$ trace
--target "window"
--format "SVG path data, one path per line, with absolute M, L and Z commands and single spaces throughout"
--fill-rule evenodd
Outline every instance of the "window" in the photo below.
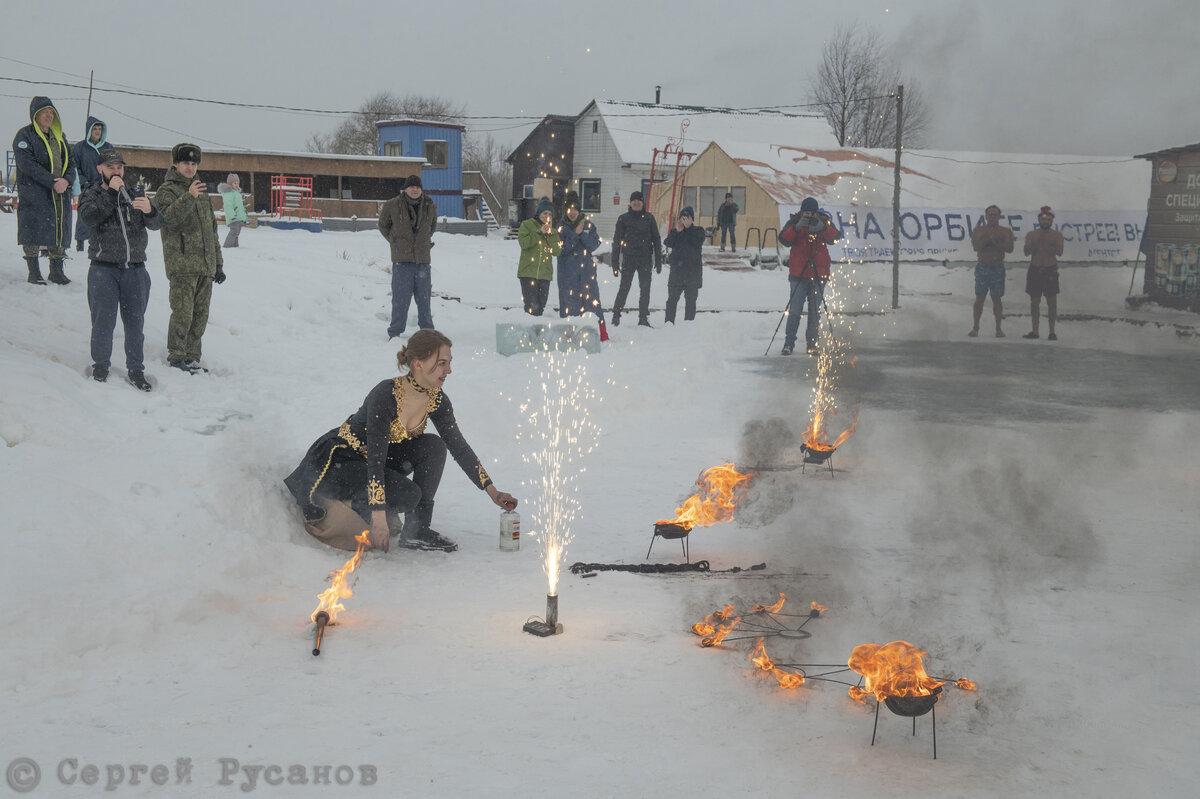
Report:
M 601 212 L 601 181 L 597 179 L 580 180 L 580 194 L 582 206 L 582 210 L 592 212 Z
M 598 120 L 593 120 L 592 123 L 592 132 L 593 134 L 598 133 Z
M 431 168 L 448 168 L 448 142 L 444 140 L 425 140 L 423 148 L 423 156 L 430 165 Z
M 640 186 L 640 190 L 643 196 L 644 206 L 646 210 L 649 210 L 650 200 L 650 179 L 642 179 Z
M 398 140 L 396 141 L 389 141 L 384 143 L 384 148 L 383 155 L 387 157 L 401 157 L 403 154 L 403 142 Z
M 733 202 L 738 205 L 740 214 L 746 213 L 746 187 L 742 186 L 736 186 L 728 189 L 729 193 L 733 195 Z M 720 202 L 724 202 L 723 196 Z
M 696 205 L 696 187 L 685 187 L 683 193 L 682 206 L 691 206 L 694 210 Z
M 522 198 L 527 199 L 533 199 L 534 195 L 534 188 L 533 184 L 524 184 L 522 194 Z
M 717 207 L 723 200 L 725 191 L 724 187 L 699 187 L 699 206 L 696 210 L 699 217 L 713 217 L 716 213 Z

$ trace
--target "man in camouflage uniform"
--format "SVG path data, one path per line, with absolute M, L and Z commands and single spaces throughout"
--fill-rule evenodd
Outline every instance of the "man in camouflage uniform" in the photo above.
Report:
M 224 283 L 223 261 L 215 217 L 205 184 L 196 178 L 201 156 L 200 147 L 182 142 L 172 149 L 172 165 L 156 194 L 154 203 L 162 217 L 161 234 L 166 275 L 169 282 L 169 300 L 171 311 L 167 339 L 169 365 L 192 374 L 205 370 L 200 365 L 201 339 L 207 324 L 213 284 Z

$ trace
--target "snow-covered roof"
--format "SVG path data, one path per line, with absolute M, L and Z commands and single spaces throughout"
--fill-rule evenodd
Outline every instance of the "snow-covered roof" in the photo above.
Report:
M 799 142 L 812 147 L 835 147 L 837 142 L 827 121 L 819 114 L 770 111 L 723 110 L 685 106 L 605 100 L 596 100 L 581 113 L 586 113 L 593 105 L 604 118 L 605 124 L 622 160 L 627 163 L 650 164 L 654 148 L 663 149 L 670 138 L 680 144 L 681 124 L 688 121 L 681 144 L 683 151 L 699 154 L 711 142 L 740 141 L 765 145 L 783 142 Z
M 1146 163 L 1139 159 L 1068 155 L 971 153 L 951 151 L 905 149 L 901 158 L 901 205 L 912 207 L 985 207 L 990 204 L 1018 208 L 1046 205 L 1083 210 L 1135 210 L 1143 207 L 1149 192 L 1149 175 Z M 894 150 L 883 149 L 820 148 L 719 140 L 716 144 L 781 205 L 798 205 L 807 195 L 817 198 L 822 204 L 891 206 L 893 190 Z

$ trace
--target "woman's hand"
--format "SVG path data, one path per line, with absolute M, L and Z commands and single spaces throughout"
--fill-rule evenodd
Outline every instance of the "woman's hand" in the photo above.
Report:
M 510 494 L 499 491 L 493 483 L 487 487 L 487 492 L 489 496 L 495 504 L 507 510 L 511 510 L 515 508 L 518 503 L 517 499 Z
M 390 533 L 387 522 L 386 511 L 380 510 L 375 510 L 371 512 L 371 526 L 369 534 L 370 545 L 379 549 L 386 553 L 389 549 L 390 541 Z

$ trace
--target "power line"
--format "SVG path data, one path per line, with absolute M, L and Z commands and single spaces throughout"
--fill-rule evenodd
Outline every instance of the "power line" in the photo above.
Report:
M 937 156 L 906 149 L 903 154 L 907 157 L 914 157 L 948 161 L 956 163 L 971 165 L 990 165 L 997 164 L 1043 166 L 1087 165 L 1092 164 L 1108 164 L 1129 162 L 1138 160 L 1131 157 L 1060 162 L 1054 162 L 1040 161 L 1036 162 L 1009 160 L 969 160 L 953 158 L 945 156 Z

